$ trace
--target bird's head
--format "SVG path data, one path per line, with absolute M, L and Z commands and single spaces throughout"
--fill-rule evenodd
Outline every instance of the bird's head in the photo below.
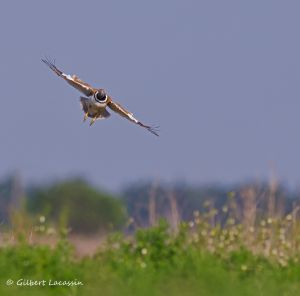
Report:
M 107 96 L 105 91 L 103 90 L 105 89 L 100 89 L 95 93 L 95 97 L 96 101 L 100 102 L 101 103 L 105 102 L 107 100 Z

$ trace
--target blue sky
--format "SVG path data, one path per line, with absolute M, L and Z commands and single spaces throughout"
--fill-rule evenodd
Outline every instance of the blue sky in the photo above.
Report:
M 19 170 L 26 182 L 38 182 L 80 175 L 105 188 L 116 189 L 127 183 L 144 179 L 158 179 L 166 181 L 181 180 L 194 183 L 217 182 L 235 182 L 250 179 L 268 178 L 272 166 L 279 178 L 293 186 L 299 183 L 300 70 L 299 1 L 190 1 L 128 1 L 4 1 L 0 5 L 1 55 L 0 75 L 2 90 L 0 115 L 0 177 Z M 146 123 L 159 124 L 162 135 L 158 138 L 113 113 L 109 120 L 98 121 L 93 127 L 82 123 L 83 114 L 79 104 L 79 93 L 53 74 L 39 60 L 46 55 L 56 58 L 56 65 L 68 74 L 76 74 L 82 79 L 96 87 L 103 87 L 117 101 L 132 111 L 137 118 Z

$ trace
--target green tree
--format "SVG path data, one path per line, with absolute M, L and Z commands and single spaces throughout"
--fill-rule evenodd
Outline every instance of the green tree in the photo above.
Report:
M 30 189 L 27 205 L 28 210 L 32 213 L 37 214 L 42 214 L 51 219 L 61 226 L 70 227 L 73 232 L 90 233 L 98 231 L 104 231 L 116 229 L 120 229 L 124 223 L 126 218 L 126 212 L 122 202 L 118 199 L 106 193 L 99 191 L 91 186 L 86 182 L 80 179 L 71 180 L 44 187 L 34 188 Z

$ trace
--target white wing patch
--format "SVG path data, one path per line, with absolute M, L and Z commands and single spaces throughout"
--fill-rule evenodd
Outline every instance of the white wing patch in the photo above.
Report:
M 65 80 L 66 80 L 68 84 L 69 84 L 78 90 L 83 93 L 87 96 L 91 96 L 93 94 L 94 90 L 90 85 L 81 80 L 75 75 L 71 76 L 64 73 L 55 66 L 54 62 L 51 62 L 49 59 L 45 58 L 47 59 L 42 59 L 42 63 L 43 62 L 57 75 L 61 77 Z
M 76 75 L 72 75 L 72 76 L 69 74 L 62 73 L 62 75 L 61 76 L 71 83 L 74 83 L 72 84 L 71 84 L 74 88 L 74 85 L 73 84 L 78 85 L 80 87 L 88 91 L 90 91 L 90 87 L 87 86 L 76 79 L 77 77 Z
M 136 123 L 140 122 L 134 117 L 132 113 L 129 113 L 127 114 L 130 119 Z

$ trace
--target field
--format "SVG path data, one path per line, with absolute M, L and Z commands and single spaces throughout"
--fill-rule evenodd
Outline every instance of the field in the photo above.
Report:
M 230 204 L 218 210 L 211 208 L 204 213 L 195 211 L 193 220 L 181 223 L 176 229 L 171 228 L 163 219 L 155 226 L 128 234 L 118 233 L 111 233 L 94 253 L 88 256 L 78 256 L 69 240 L 66 231 L 61 231 L 57 236 L 57 242 L 51 247 L 47 244 L 40 243 L 36 244 L 29 240 L 29 234 L 24 230 L 14 233 L 15 241 L 12 245 L 3 233 L 0 255 L 0 295 L 147 295 L 262 295 L 299 295 L 300 283 L 299 246 L 300 239 L 299 223 L 296 218 L 297 210 L 279 218 L 274 217 L 262 218 L 250 225 L 250 219 L 238 222 L 231 213 Z M 43 218 L 36 227 L 40 231 L 33 236 L 44 238 L 53 235 Z M 227 220 L 215 219 L 221 215 Z
M 298 170 L 300 115 L 300 1 L 199 1 L 195 0 L 143 1 L 29 1 L 0 1 L 1 55 L 0 78 L 1 83 L 0 150 L 0 296 L 253 296 L 300 296 L 300 174 Z

